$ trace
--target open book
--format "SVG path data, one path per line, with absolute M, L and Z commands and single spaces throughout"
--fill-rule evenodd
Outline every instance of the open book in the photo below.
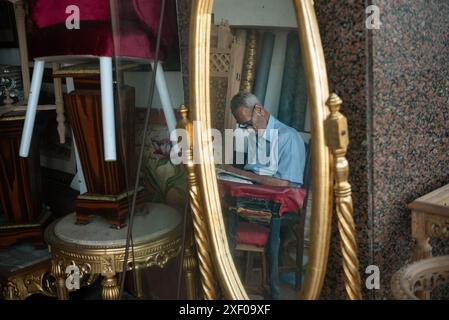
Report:
M 253 182 L 248 178 L 232 172 L 230 172 L 218 167 L 216 167 L 217 179 L 222 180 L 235 182 L 240 183 L 249 184 L 253 184 Z

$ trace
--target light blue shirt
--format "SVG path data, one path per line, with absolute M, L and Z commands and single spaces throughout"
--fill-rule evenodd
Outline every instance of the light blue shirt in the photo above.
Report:
M 284 124 L 271 115 L 270 116 L 266 128 L 262 136 L 257 137 L 255 134 L 250 135 L 248 142 L 248 159 L 244 169 L 248 170 L 260 175 L 265 175 L 289 181 L 291 186 L 298 186 L 303 184 L 303 177 L 305 162 L 305 146 L 304 141 L 300 134 L 294 129 Z

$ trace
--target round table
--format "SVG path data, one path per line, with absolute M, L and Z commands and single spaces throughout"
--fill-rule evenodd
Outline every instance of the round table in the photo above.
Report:
M 76 214 L 72 213 L 52 223 L 45 231 L 45 238 L 52 256 L 52 274 L 56 280 L 57 295 L 59 299 L 68 299 L 68 291 L 67 279 L 66 268 L 72 265 L 79 271 L 80 279 L 88 285 L 102 275 L 102 299 L 118 299 L 119 291 L 116 275 L 123 271 L 125 252 L 127 227 L 118 230 L 111 227 L 109 222 L 104 218 L 97 215 L 88 225 L 76 225 Z M 132 235 L 134 244 L 134 250 L 129 250 L 127 269 L 139 272 L 139 269 L 154 266 L 164 267 L 168 261 L 178 255 L 181 250 L 182 242 L 182 214 L 172 207 L 162 204 L 148 203 L 135 212 Z M 137 284 L 136 291 L 140 292 Z

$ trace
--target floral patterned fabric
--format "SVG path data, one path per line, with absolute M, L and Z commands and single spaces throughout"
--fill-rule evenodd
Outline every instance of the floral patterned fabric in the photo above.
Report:
M 145 140 L 145 150 L 141 181 L 144 186 L 151 193 L 151 201 L 164 203 L 178 207 L 183 207 L 186 201 L 187 183 L 186 177 L 187 177 L 185 169 L 183 165 L 174 165 L 170 160 L 170 153 L 171 147 L 168 129 L 165 122 L 163 111 L 159 109 L 151 109 L 150 120 Z M 145 109 L 137 110 L 137 140 L 136 138 L 137 147 L 140 148 L 140 142 L 142 141 L 143 123 L 145 116 Z

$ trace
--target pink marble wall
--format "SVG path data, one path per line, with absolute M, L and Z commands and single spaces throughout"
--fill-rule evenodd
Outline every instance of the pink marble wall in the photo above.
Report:
M 414 243 L 410 236 L 410 210 L 406 209 L 406 205 L 418 197 L 449 183 L 449 19 L 449 2 L 445 0 L 413 1 L 396 0 L 392 1 L 373 1 L 380 9 L 383 26 L 372 33 L 372 59 L 373 63 L 372 104 L 372 168 L 374 232 L 374 263 L 381 267 L 381 290 L 377 293 L 377 298 L 390 298 L 389 282 L 392 274 L 405 264 L 410 257 Z M 446 239 L 446 243 L 435 244 L 435 254 L 449 253 L 449 244 Z
M 350 181 L 352 186 L 354 210 L 361 272 L 371 263 L 372 253 L 371 249 L 372 237 L 368 207 L 368 188 L 369 174 L 367 158 L 368 147 L 367 116 L 368 118 L 366 78 L 367 62 L 365 20 L 365 6 L 363 1 L 349 1 L 333 0 L 329 1 L 317 0 L 315 5 L 327 66 L 330 91 L 338 94 L 343 101 L 342 110 L 349 122 L 350 145 L 347 156 L 350 164 Z M 345 297 L 339 237 L 334 218 L 328 269 L 322 294 L 323 298 L 341 298 Z M 364 292 L 365 297 L 369 296 L 369 292 Z
M 350 180 L 353 186 L 355 217 L 357 227 L 361 273 L 364 279 L 364 270 L 368 264 L 378 265 L 381 273 L 381 288 L 372 292 L 364 291 L 364 297 L 374 299 L 391 299 L 390 281 L 392 274 L 405 264 L 410 257 L 414 243 L 410 236 L 410 211 L 405 206 L 418 197 L 449 182 L 449 109 L 449 30 L 448 26 L 449 2 L 444 0 L 434 1 L 419 1 L 381 0 L 364 3 L 360 1 L 325 1 L 317 0 L 315 4 L 320 26 L 327 63 L 331 90 L 336 91 L 344 100 L 343 111 L 348 118 L 351 142 L 348 156 L 351 168 Z M 338 235 L 334 230 L 328 272 L 323 293 L 324 298 L 345 298 L 341 268 L 341 256 L 338 252 Z M 365 7 L 371 4 L 379 6 L 382 25 L 379 30 L 366 30 L 365 25 Z M 434 241 L 435 254 L 449 253 L 449 245 Z

